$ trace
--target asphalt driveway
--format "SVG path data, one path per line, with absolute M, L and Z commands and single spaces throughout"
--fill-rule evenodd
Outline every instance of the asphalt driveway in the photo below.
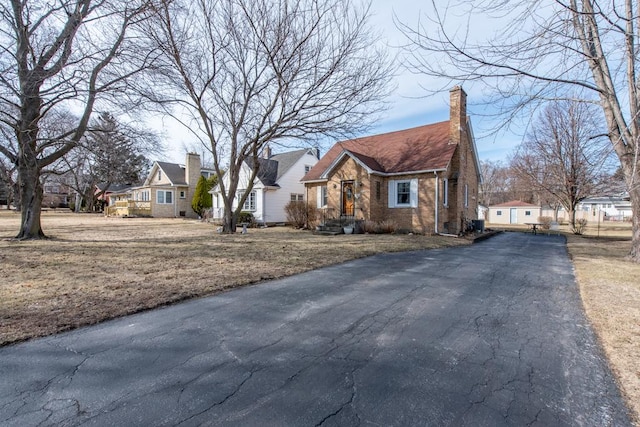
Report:
M 316 426 L 322 425 L 547 426 L 630 426 L 629 418 L 601 351 L 584 316 L 563 237 L 507 233 L 468 247 L 376 256 L 177 305 L 22 344 L 0 348 L 0 424 L 4 426 L 59 425 L 167 425 Z

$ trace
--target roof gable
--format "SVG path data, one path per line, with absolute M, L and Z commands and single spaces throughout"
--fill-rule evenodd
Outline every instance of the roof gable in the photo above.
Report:
M 373 172 L 384 174 L 398 174 L 438 170 L 443 170 L 447 168 L 456 149 L 457 144 L 450 144 L 449 133 L 450 121 L 436 123 L 404 130 L 354 139 L 336 143 L 309 172 L 302 180 L 307 181 L 325 179 L 329 169 L 335 166 L 335 161 L 346 151 Z
M 264 186 L 277 186 L 281 177 L 297 163 L 300 158 L 310 151 L 307 149 L 300 149 L 302 150 L 297 150 L 273 155 L 267 159 L 258 156 L 259 167 L 257 177 Z M 246 161 L 248 167 L 252 169 L 253 163 L 253 158 L 249 157 Z
M 185 174 L 186 170 L 184 166 L 178 164 L 165 162 L 157 162 L 158 165 L 162 170 L 166 176 L 173 185 L 187 185 Z

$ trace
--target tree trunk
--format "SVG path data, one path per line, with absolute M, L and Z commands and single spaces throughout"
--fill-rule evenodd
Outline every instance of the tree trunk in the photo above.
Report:
M 237 218 L 234 213 L 229 203 L 225 203 L 224 209 L 223 228 L 223 233 L 231 234 L 235 233 L 236 228 Z
M 576 231 L 576 212 L 575 208 L 568 210 L 569 219 L 572 232 L 575 233 Z
M 632 209 L 632 236 L 631 249 L 628 258 L 636 263 L 640 263 L 640 185 L 637 185 L 629 190 L 630 198 Z
M 21 240 L 32 239 L 41 239 L 45 237 L 41 227 L 41 211 L 43 196 L 43 190 L 41 185 L 37 168 L 21 165 L 20 170 L 19 179 L 21 217 L 21 225 L 19 233 L 16 238 Z

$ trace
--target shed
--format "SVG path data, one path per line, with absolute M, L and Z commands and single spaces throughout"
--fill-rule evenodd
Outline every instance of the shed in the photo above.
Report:
M 489 209 L 487 221 L 491 224 L 524 224 L 533 222 L 537 222 L 541 212 L 541 207 L 539 206 L 517 200 L 490 206 Z

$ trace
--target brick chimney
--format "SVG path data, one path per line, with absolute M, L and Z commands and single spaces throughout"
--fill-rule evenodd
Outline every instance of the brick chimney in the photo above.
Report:
M 467 96 L 461 86 L 455 86 L 450 91 L 450 144 L 459 144 L 461 140 L 461 133 L 463 130 L 466 123 L 466 100 Z
M 186 165 L 185 175 L 185 179 L 189 187 L 195 189 L 198 181 L 201 174 L 201 164 L 200 155 L 193 153 L 187 153 L 185 167 Z

